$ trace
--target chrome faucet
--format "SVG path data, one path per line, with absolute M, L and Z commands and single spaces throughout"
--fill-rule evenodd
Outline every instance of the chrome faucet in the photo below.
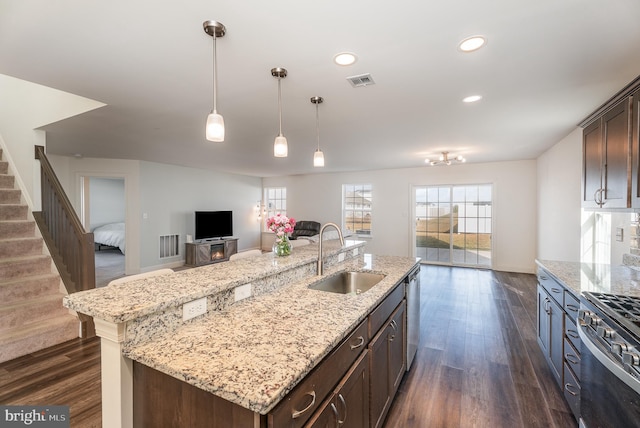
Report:
M 323 233 L 325 229 L 329 226 L 333 227 L 337 230 L 341 245 L 344 246 L 344 239 L 340 227 L 334 223 L 327 223 L 322 226 L 319 235 L 319 253 L 317 265 L 317 275 L 323 275 Z

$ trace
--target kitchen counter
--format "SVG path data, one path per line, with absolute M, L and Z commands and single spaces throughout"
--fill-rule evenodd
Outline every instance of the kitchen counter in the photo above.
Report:
M 563 284 L 578 298 L 582 292 L 586 291 L 626 295 L 640 297 L 640 271 L 638 268 L 624 265 L 616 266 L 605 264 L 570 262 L 543 260 L 536 260 L 536 263 Z
M 315 276 L 285 285 L 268 294 L 240 302 L 223 311 L 186 323 L 176 330 L 146 343 L 124 348 L 125 356 L 260 414 L 266 414 L 369 314 L 409 272 L 417 264 L 416 259 L 366 255 L 359 259 L 345 263 L 327 272 L 325 276 L 344 270 L 370 271 L 387 275 L 382 281 L 368 291 L 358 295 L 346 295 L 309 289 L 309 285 L 319 279 Z
M 360 295 L 346 295 L 308 289 L 316 280 L 317 245 L 295 248 L 292 256 L 276 257 L 270 253 L 255 257 L 210 265 L 69 295 L 64 298 L 65 307 L 93 316 L 102 341 L 103 421 L 111 426 L 131 426 L 132 361 L 136 361 L 257 413 L 266 414 L 369 314 L 418 263 L 420 259 L 363 254 L 364 241 L 346 241 L 343 248 L 338 241 L 324 241 L 325 277 L 347 269 L 385 274 L 384 280 Z M 182 304 L 207 296 L 207 313 L 187 321 L 182 321 Z M 251 297 L 235 302 L 234 292 L 239 285 L 251 284 Z

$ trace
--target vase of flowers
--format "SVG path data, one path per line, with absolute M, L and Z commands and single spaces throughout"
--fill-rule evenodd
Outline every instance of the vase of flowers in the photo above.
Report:
M 287 256 L 291 254 L 292 246 L 288 236 L 293 232 L 296 223 L 295 219 L 278 213 L 278 214 L 267 219 L 267 228 L 271 231 L 275 233 L 275 241 L 273 247 L 273 251 L 276 256 Z

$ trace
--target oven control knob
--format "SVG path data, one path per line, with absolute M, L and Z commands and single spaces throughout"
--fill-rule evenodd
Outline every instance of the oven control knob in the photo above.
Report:
M 612 338 L 614 335 L 614 331 L 610 328 L 603 326 L 598 326 L 597 329 L 597 335 L 603 338 Z
M 594 314 L 590 311 L 581 309 L 579 312 L 579 319 L 580 319 L 588 323 L 590 323 L 586 320 L 590 319 L 590 317 Z
M 639 366 L 640 364 L 640 357 L 638 354 L 631 352 L 623 352 L 622 356 L 623 360 L 624 363 L 629 365 L 632 366 Z
M 611 345 L 611 350 L 614 354 L 621 355 L 629 349 L 626 343 L 622 342 L 613 342 Z
M 590 313 L 585 315 L 585 319 L 584 320 L 587 325 L 599 325 L 602 323 L 602 319 L 595 314 L 594 313 Z

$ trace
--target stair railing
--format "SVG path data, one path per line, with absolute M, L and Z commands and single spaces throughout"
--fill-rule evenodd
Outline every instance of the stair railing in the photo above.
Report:
M 32 213 L 64 284 L 67 292 L 72 293 L 95 288 L 95 262 L 93 233 L 86 232 L 46 156 L 43 146 L 35 146 L 35 158 L 40 160 L 41 170 L 41 211 Z M 89 337 L 95 335 L 92 317 L 78 313 L 81 323 L 82 337 Z

